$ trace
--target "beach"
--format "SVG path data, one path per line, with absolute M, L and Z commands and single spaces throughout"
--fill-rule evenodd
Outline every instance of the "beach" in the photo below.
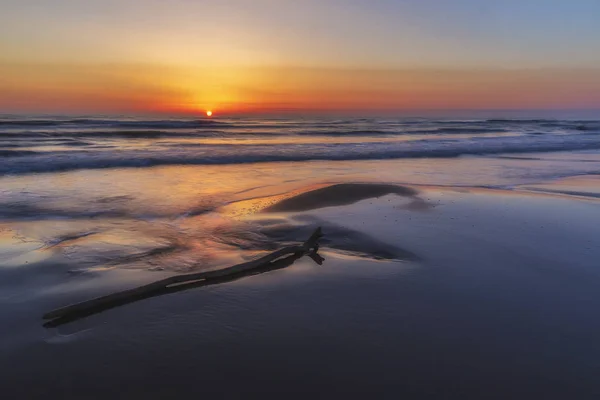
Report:
M 549 120 L 389 121 L 217 121 L 208 123 L 149 121 L 91 122 L 35 121 L 2 126 L 0 173 L 0 374 L 6 398 L 54 398 L 75 399 L 192 397 L 223 398 L 257 397 L 314 398 L 364 397 L 425 399 L 594 398 L 599 396 L 600 349 L 598 345 L 600 296 L 600 145 L 596 121 Z M 321 266 L 306 256 L 283 268 L 223 283 L 145 299 L 56 326 L 45 326 L 44 314 L 56 308 L 149 283 L 176 274 L 215 270 L 254 259 L 280 247 L 304 241 L 316 227 L 322 227 Z M 22 134 L 20 148 L 7 146 L 10 135 Z

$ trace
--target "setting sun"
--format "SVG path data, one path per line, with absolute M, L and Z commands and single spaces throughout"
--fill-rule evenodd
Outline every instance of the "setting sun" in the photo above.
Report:
M 206 113 L 207 117 L 211 117 L 213 114 L 213 112 L 211 111 L 207 111 Z

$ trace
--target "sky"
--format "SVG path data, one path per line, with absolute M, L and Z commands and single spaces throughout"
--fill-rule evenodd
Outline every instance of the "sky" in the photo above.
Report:
M 210 109 L 222 114 L 300 111 L 328 112 L 333 111 L 365 112 L 434 109 L 600 109 L 600 0 L 234 0 L 3 0 L 0 18 L 0 112 L 199 113 Z

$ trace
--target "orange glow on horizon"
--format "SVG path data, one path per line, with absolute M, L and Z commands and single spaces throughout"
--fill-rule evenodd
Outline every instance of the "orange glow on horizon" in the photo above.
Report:
M 217 68 L 188 68 L 173 66 L 122 64 L 104 65 L 36 64 L 0 64 L 0 107 L 6 111 L 77 112 L 112 112 L 204 114 L 210 118 L 218 108 L 220 115 L 251 114 L 287 112 L 313 113 L 340 112 L 364 113 L 383 111 L 421 110 L 530 109 L 600 108 L 600 71 L 591 69 L 505 70 L 433 70 L 423 69 L 375 70 L 277 67 Z

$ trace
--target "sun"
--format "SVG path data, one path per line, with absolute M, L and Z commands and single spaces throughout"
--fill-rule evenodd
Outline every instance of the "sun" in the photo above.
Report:
M 206 113 L 207 117 L 211 117 L 213 114 L 213 112 L 209 110 L 210 111 L 206 111 Z

